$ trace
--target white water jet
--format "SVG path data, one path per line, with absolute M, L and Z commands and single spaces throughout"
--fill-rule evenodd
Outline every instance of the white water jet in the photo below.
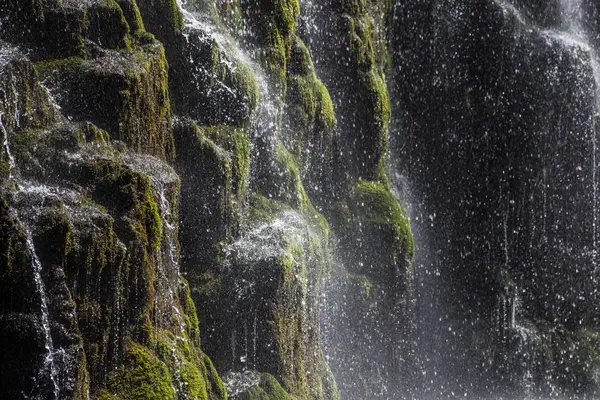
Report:
M 27 239 L 27 246 L 30 253 L 33 273 L 37 291 L 40 297 L 41 303 L 41 318 L 44 334 L 46 354 L 44 362 L 44 369 L 48 368 L 50 373 L 50 378 L 53 388 L 54 399 L 59 399 L 60 389 L 58 381 L 59 372 L 54 359 L 55 350 L 51 335 L 49 318 L 48 299 L 44 283 L 41 275 L 42 271 L 42 265 L 37 254 L 35 249 L 31 232 L 26 226 L 25 231 Z
M 12 180 L 13 178 L 13 172 L 16 167 L 15 160 L 11 152 L 8 134 L 7 130 L 3 123 L 2 118 L 4 114 L 0 111 L 0 130 L 3 135 L 3 146 L 9 160 L 9 179 Z

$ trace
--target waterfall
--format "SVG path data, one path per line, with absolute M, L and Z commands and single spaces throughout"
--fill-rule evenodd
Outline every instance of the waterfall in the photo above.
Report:
M 27 239 L 27 246 L 30 254 L 35 283 L 41 302 L 41 318 L 44 334 L 46 354 L 44 361 L 44 374 L 49 368 L 50 378 L 53 388 L 53 399 L 59 399 L 60 390 L 59 383 L 59 372 L 54 359 L 55 350 L 52 338 L 49 317 L 48 298 L 46 292 L 45 285 L 42 278 L 42 266 L 35 249 L 31 232 L 27 227 L 24 228 Z

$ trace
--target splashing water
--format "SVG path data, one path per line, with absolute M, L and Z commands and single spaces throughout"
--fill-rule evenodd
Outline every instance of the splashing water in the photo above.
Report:
M 231 372 L 226 374 L 223 378 L 223 382 L 227 390 L 227 392 L 230 398 L 234 398 L 238 395 L 244 392 L 252 387 L 257 386 L 260 382 L 260 373 L 253 371 L 246 371 L 242 372 Z

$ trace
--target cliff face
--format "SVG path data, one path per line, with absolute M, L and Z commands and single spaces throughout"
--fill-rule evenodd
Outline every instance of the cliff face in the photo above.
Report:
M 600 107 L 600 9 L 593 0 L 413 0 L 0 0 L 0 383 L 0 399 L 333 399 L 470 398 L 594 398 L 600 395 L 600 328 L 598 196 L 598 111 Z
M 392 9 L 389 5 L 332 2 L 315 14 L 303 15 L 313 5 L 290 0 L 233 1 L 117 0 L 0 0 L 0 131 L 3 143 L 0 153 L 0 350 L 3 355 L 0 397 L 47 399 L 338 399 L 341 391 L 348 398 L 389 397 L 381 388 L 392 380 L 402 386 L 398 357 L 410 308 L 412 238 L 405 211 L 391 194 L 385 168 L 390 102 L 384 80 L 385 36 L 382 28 Z M 337 19 L 327 26 L 327 50 L 316 52 L 317 38 L 305 29 L 308 20 L 324 18 L 330 12 Z M 342 65 L 327 53 L 330 49 L 351 62 Z M 333 286 L 346 303 L 326 297 Z M 357 365 L 353 373 L 343 372 L 346 362 Z M 372 346 L 365 336 L 384 335 Z M 315 68 L 314 53 L 328 70 Z M 336 81 L 333 70 L 338 68 L 346 81 Z M 374 373 L 376 365 L 389 372 Z

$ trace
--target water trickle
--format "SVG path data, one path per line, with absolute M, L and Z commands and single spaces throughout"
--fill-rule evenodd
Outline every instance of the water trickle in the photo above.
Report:
M 13 74 L 11 77 L 11 89 L 14 97 L 13 100 L 14 113 L 13 116 L 13 123 L 15 127 L 20 127 L 20 123 L 21 115 L 20 117 L 19 97 L 19 93 L 17 89 L 16 80 L 16 76 Z
M 2 118 L 4 114 L 0 111 L 0 129 L 3 135 L 3 146 L 9 160 L 9 179 L 13 180 L 13 172 L 16 166 L 14 157 L 11 152 L 7 128 L 4 126 Z
M 50 328 L 48 302 L 45 286 L 41 275 L 42 271 L 42 266 L 35 249 L 31 232 L 26 226 L 25 231 L 27 238 L 27 245 L 30 253 L 36 288 L 41 300 L 41 315 L 42 327 L 44 332 L 46 355 L 44 361 L 44 367 L 43 374 L 49 373 L 50 379 L 53 389 L 53 399 L 59 399 L 60 390 L 59 383 L 59 372 L 54 359 L 55 350 L 52 339 Z

